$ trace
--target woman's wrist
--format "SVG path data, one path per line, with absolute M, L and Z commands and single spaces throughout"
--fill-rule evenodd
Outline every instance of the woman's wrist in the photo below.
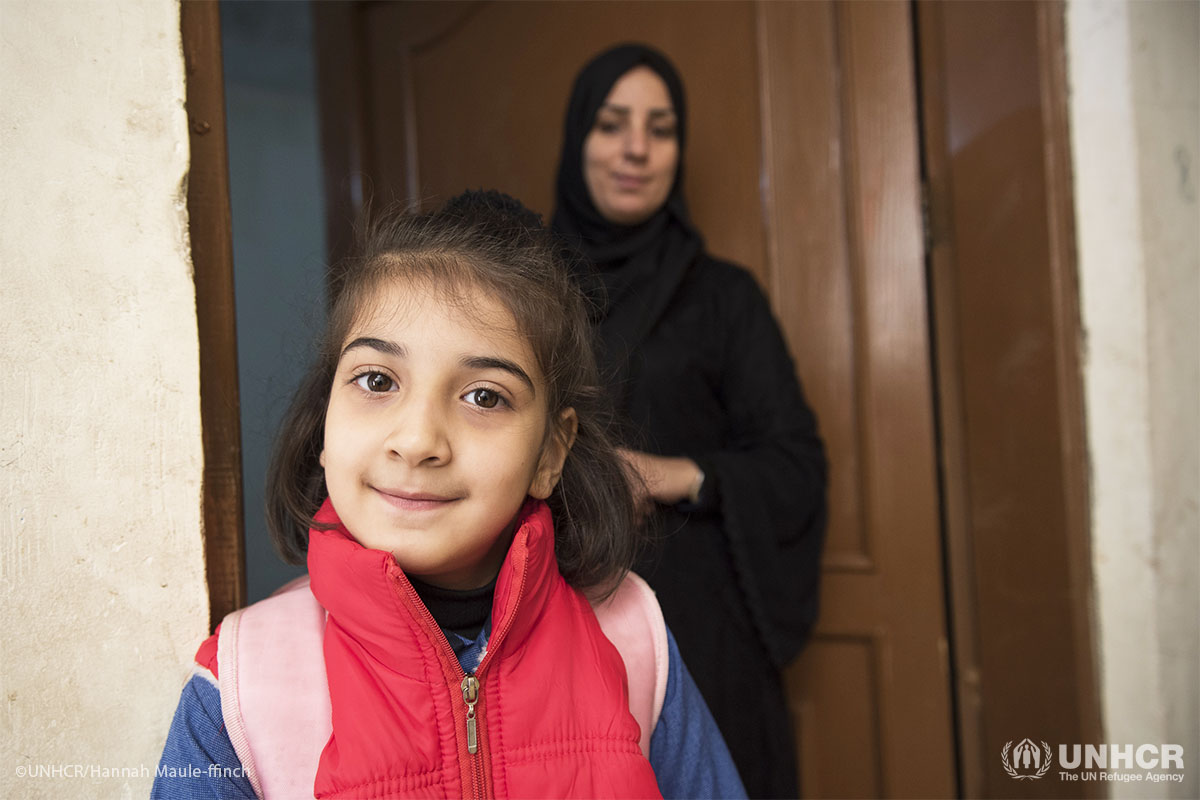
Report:
M 705 479 L 703 472 L 696 462 L 686 457 L 676 457 L 658 456 L 638 451 L 622 450 L 621 454 L 627 463 L 634 468 L 641 477 L 652 499 L 657 502 L 666 505 L 672 505 L 683 502 L 694 502 L 693 497 L 698 499 Z
M 690 504 L 695 505 L 699 503 L 705 479 L 705 473 L 699 466 L 692 462 L 695 467 L 695 476 L 691 484 L 687 495 L 684 499 Z
M 685 502 L 696 502 L 703 484 L 704 473 L 694 461 L 686 457 L 674 457 L 663 460 L 669 463 L 669 478 L 663 481 L 663 490 L 658 501 L 668 504 L 673 504 Z

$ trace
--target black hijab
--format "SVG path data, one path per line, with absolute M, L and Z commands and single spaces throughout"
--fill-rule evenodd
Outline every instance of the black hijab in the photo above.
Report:
M 642 44 L 622 44 L 593 57 L 576 78 L 565 116 L 563 142 L 556 187 L 556 205 L 551 227 L 579 250 L 584 260 L 573 259 L 572 269 L 587 293 L 596 302 L 593 322 L 597 323 L 602 344 L 601 361 L 610 380 L 619 386 L 630 378 L 629 359 L 659 319 L 690 266 L 703 249 L 703 240 L 690 221 L 683 195 L 683 156 L 686 137 L 686 106 L 682 82 L 670 61 L 658 51 Z M 666 84 L 676 117 L 679 158 L 675 181 L 664 205 L 646 221 L 635 225 L 621 225 L 605 220 L 593 203 L 583 173 L 583 147 L 597 113 L 615 83 L 631 69 L 643 65 L 654 71 Z

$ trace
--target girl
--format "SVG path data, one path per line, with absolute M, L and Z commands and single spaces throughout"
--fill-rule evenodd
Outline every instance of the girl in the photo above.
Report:
M 228 618 L 201 648 L 169 733 L 153 797 L 289 797 L 496 796 L 543 797 L 744 796 L 736 771 L 645 584 L 628 572 L 637 551 L 635 504 L 620 460 L 605 431 L 585 308 L 539 219 L 514 200 L 495 193 L 467 193 L 432 215 L 399 217 L 374 226 L 361 255 L 338 273 L 329 322 L 319 353 L 282 426 L 268 481 L 268 517 L 276 543 L 287 560 L 307 562 L 310 577 Z

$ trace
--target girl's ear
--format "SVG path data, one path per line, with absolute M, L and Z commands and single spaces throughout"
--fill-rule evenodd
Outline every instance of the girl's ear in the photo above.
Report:
M 557 420 L 552 423 L 553 427 L 542 450 L 537 469 L 528 492 L 531 497 L 544 500 L 548 498 L 559 481 L 566 458 L 576 438 L 578 429 L 578 420 L 574 408 L 567 408 L 560 413 Z

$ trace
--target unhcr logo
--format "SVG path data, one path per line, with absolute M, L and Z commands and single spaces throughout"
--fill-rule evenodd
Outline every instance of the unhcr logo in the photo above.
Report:
M 1109 744 L 1059 744 L 1056 775 L 1061 781 L 1103 781 L 1127 783 L 1138 782 L 1156 783 L 1169 782 L 1182 783 L 1184 778 L 1184 748 L 1177 744 Z M 1001 753 L 1002 764 L 1008 775 L 1016 780 L 1039 779 L 1046 775 L 1053 763 L 1052 751 L 1049 743 L 1025 738 L 1014 745 L 1012 741 L 1006 742 Z
M 1002 762 L 1006 772 L 1012 777 L 1018 779 L 1037 779 L 1043 777 L 1049 769 L 1052 761 L 1052 754 L 1050 746 L 1044 741 L 1040 742 L 1040 747 L 1028 738 L 1024 738 L 1014 748 L 1011 741 L 1007 742 L 1002 749 Z

